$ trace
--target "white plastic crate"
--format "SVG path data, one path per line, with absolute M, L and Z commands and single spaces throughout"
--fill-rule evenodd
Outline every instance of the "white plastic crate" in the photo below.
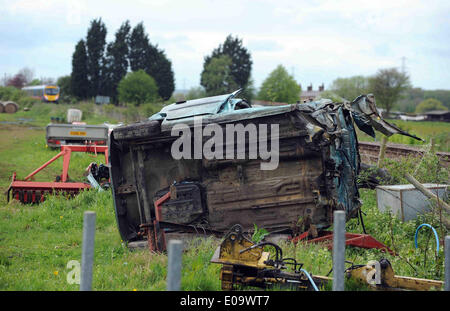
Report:
M 82 118 L 82 111 L 78 109 L 68 109 L 67 112 L 67 121 L 68 123 L 77 122 L 81 122 Z

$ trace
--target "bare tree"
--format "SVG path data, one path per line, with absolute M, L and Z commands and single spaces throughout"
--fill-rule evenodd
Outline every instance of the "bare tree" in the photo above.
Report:
M 51 77 L 41 77 L 40 80 L 42 84 L 55 84 L 55 79 Z
M 34 70 L 28 67 L 25 67 L 20 70 L 19 70 L 18 74 L 21 74 L 25 79 L 25 84 L 27 84 L 27 85 L 33 80 L 35 75 Z
M 8 82 L 8 81 L 12 79 L 12 76 L 10 74 L 4 73 L 5 74 L 1 77 L 0 84 L 2 86 L 7 86 Z

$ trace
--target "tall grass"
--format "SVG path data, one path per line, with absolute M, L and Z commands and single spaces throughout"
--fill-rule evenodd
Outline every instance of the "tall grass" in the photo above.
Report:
M 69 271 L 66 264 L 71 260 L 81 260 L 82 224 L 84 211 L 91 210 L 97 213 L 93 290 L 162 290 L 166 289 L 167 259 L 166 254 L 153 254 L 146 250 L 130 251 L 120 237 L 116 222 L 112 197 L 109 191 L 99 192 L 92 190 L 83 192 L 71 200 L 58 196 L 51 196 L 41 205 L 23 205 L 14 201 L 8 204 L 2 195 L 0 202 L 0 290 L 78 290 L 78 285 L 68 283 L 66 279 Z M 419 235 L 419 249 L 414 248 L 414 231 L 419 224 L 426 222 L 435 226 L 441 239 L 448 232 L 435 218 L 428 214 L 411 221 L 404 223 L 388 212 L 382 213 L 377 209 L 375 190 L 361 190 L 362 209 L 365 214 L 365 225 L 368 233 L 401 255 L 395 256 L 374 249 L 370 250 L 347 247 L 346 258 L 356 264 L 362 264 L 385 257 L 391 261 L 395 274 L 443 280 L 443 251 L 434 254 L 435 246 L 431 233 L 426 229 Z M 45 148 L 45 130 L 30 130 L 27 126 L 11 125 L 0 125 L 0 177 L 0 191 L 4 191 L 9 184 L 12 171 L 16 171 L 20 179 L 59 152 Z M 193 240 L 184 246 L 181 290 L 220 290 L 220 265 L 210 263 L 211 258 L 220 241 L 213 238 Z M 303 264 L 306 270 L 317 275 L 327 275 L 332 267 L 332 253 L 322 245 L 301 243 L 296 245 L 286 242 L 280 242 L 285 257 L 293 257 Z M 91 161 L 103 161 L 102 156 L 94 160 L 86 154 L 73 153 L 68 176 L 75 180 L 83 180 L 83 171 Z M 425 159 L 417 170 L 420 174 L 417 178 L 422 182 L 428 181 L 435 182 L 437 167 L 435 162 Z M 387 166 L 391 173 L 399 178 L 404 170 L 416 170 L 414 164 L 400 161 Z M 37 124 L 43 124 L 49 113 L 57 113 L 59 107 L 42 105 L 32 106 L 36 115 L 47 114 L 46 117 L 37 117 Z M 38 175 L 37 180 L 53 180 L 55 174 L 60 174 L 63 165 L 59 162 Z M 347 222 L 347 232 L 362 232 L 361 226 L 355 218 Z M 363 290 L 367 287 L 349 283 L 347 289 Z
M 70 270 L 66 266 L 71 259 L 81 261 L 82 227 L 84 210 L 96 211 L 96 227 L 93 284 L 93 290 L 165 290 L 166 286 L 165 280 L 167 272 L 167 255 L 151 253 L 147 250 L 130 251 L 121 240 L 116 225 L 111 193 L 107 191 L 101 192 L 91 190 L 82 193 L 71 200 L 56 196 L 49 196 L 46 201 L 39 205 L 24 205 L 14 202 L 0 208 L 0 221 L 1 225 L 0 240 L 0 290 L 78 290 L 78 284 L 68 284 L 66 278 Z M 217 245 L 217 240 L 211 238 L 204 240 L 193 240 L 185 248 L 183 259 L 183 275 L 182 290 L 220 290 L 220 282 L 218 278 L 220 266 L 208 264 Z
M 110 192 L 85 191 L 70 201 L 56 196 L 51 196 L 43 203 L 37 206 L 23 205 L 19 203 L 11 203 L 0 208 L 0 290 L 78 290 L 77 284 L 68 284 L 66 280 L 69 270 L 66 266 L 70 260 L 81 260 L 82 223 L 84 211 L 91 210 L 97 213 L 93 289 L 98 290 L 165 290 L 166 286 L 165 280 L 167 273 L 167 255 L 151 253 L 146 250 L 130 251 L 121 240 L 117 230 Z M 419 249 L 414 248 L 414 232 L 418 224 L 431 221 L 422 217 L 414 221 L 404 223 L 388 213 L 380 213 L 376 207 L 374 190 L 366 190 L 361 192 L 364 202 L 365 222 L 368 233 L 401 255 L 396 257 L 378 250 L 369 250 L 347 247 L 346 258 L 356 264 L 364 264 L 371 260 L 390 259 L 396 274 L 436 279 L 443 279 L 443 257 L 442 250 L 434 257 L 435 244 L 431 241 L 427 244 L 428 232 L 424 231 L 419 238 Z M 182 290 L 220 290 L 220 265 L 209 263 L 219 242 L 216 238 L 193 239 L 187 244 L 183 255 Z M 303 264 L 305 269 L 314 275 L 327 275 L 332 267 L 332 253 L 321 245 L 301 243 L 295 245 L 289 242 L 280 242 L 285 257 L 293 257 Z M 355 219 L 347 223 L 347 232 L 361 232 L 361 228 Z M 429 258 L 424 262 L 425 245 Z M 352 286 L 353 290 L 366 288 Z

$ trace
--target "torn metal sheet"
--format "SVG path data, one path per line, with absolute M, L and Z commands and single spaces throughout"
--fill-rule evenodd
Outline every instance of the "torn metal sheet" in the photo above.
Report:
M 354 100 L 351 104 L 356 123 L 360 129 L 375 138 L 375 134 L 371 128 L 371 126 L 385 135 L 390 136 L 394 134 L 400 134 L 411 137 L 418 140 L 423 141 L 422 139 L 414 135 L 412 135 L 402 130 L 393 124 L 389 123 L 383 119 L 377 110 L 375 103 L 375 97 L 370 94 L 368 95 L 361 95 Z
M 291 230 L 302 233 L 314 225 L 319 231 L 332 225 L 333 210 L 345 210 L 347 218 L 356 217 L 361 204 L 356 180 L 361 166 L 354 123 L 366 132 L 376 128 L 384 133 L 410 135 L 399 130 L 374 114 L 374 101 L 364 94 L 351 103 L 334 103 L 329 100 L 323 100 L 301 104 L 252 108 L 245 100 L 237 98 L 238 91 L 230 94 L 176 103 L 167 106 L 144 122 L 114 128 L 110 138 L 110 172 L 116 215 L 121 236 L 126 241 L 142 239 L 141 225 L 150 223 L 156 219 L 154 202 L 170 191 L 170 198 L 161 205 L 161 220 L 186 226 L 191 226 L 223 231 L 235 224 L 240 224 L 246 230 L 257 227 L 273 230 Z M 255 140 L 250 134 L 244 137 L 244 150 L 231 159 L 205 157 L 175 160 L 171 152 L 172 144 L 179 138 L 171 135 L 172 128 L 183 125 L 188 128 L 190 136 L 212 124 L 222 130 L 223 137 L 215 137 L 215 150 L 227 148 L 226 129 L 229 125 L 260 128 L 265 126 L 270 129 L 267 133 L 267 142 L 278 134 L 278 152 L 279 162 L 276 168 L 271 170 L 261 170 L 262 164 L 268 160 L 252 157 Z M 196 121 L 201 115 L 202 122 L 200 129 Z M 203 145 L 211 137 L 201 137 Z M 231 147 L 237 150 L 237 142 L 233 140 Z M 277 126 L 278 131 L 272 131 L 272 125 Z

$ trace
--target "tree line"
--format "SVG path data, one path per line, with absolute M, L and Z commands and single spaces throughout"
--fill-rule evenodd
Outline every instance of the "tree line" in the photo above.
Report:
M 59 79 L 62 91 L 81 99 L 86 99 L 98 95 L 110 96 L 115 104 L 121 101 L 133 103 L 137 105 L 158 99 L 169 100 L 175 88 L 174 77 L 170 61 L 166 56 L 163 50 L 151 44 L 142 22 L 137 25 L 132 29 L 128 21 L 124 22 L 115 34 L 115 40 L 107 45 L 105 40 L 107 31 L 105 26 L 101 19 L 96 19 L 91 22 L 85 39 L 81 39 L 76 45 L 72 58 L 72 75 Z M 232 92 L 239 88 L 243 89 L 242 93 L 249 101 L 253 97 L 254 89 L 251 77 L 252 62 L 250 52 L 243 45 L 241 39 L 229 35 L 221 45 L 204 58 L 203 70 L 201 74 L 201 95 L 210 96 Z M 158 93 L 155 97 L 155 87 Z
M 85 38 L 78 40 L 72 56 L 72 70 L 71 75 L 60 77 L 57 81 L 63 95 L 69 95 L 81 99 L 87 99 L 98 95 L 109 96 L 115 104 L 121 103 L 132 103 L 136 105 L 161 100 L 165 101 L 172 97 L 175 87 L 174 75 L 171 62 L 157 45 L 152 44 L 142 22 L 132 28 L 128 20 L 119 27 L 112 42 L 106 43 L 107 29 L 100 17 L 91 21 Z M 295 103 L 300 99 L 301 87 L 291 74 L 280 63 L 266 78 L 257 92 L 254 87 L 252 76 L 253 63 L 250 51 L 244 46 L 241 38 L 230 35 L 226 36 L 225 41 L 204 58 L 199 87 L 190 89 L 184 98 L 192 99 L 229 93 L 242 88 L 241 96 L 251 102 L 253 98 L 275 102 Z M 408 74 L 395 68 L 379 69 L 373 76 L 357 76 L 335 79 L 326 91 L 319 95 L 337 101 L 347 100 L 351 101 L 361 94 L 373 93 L 377 100 L 377 105 L 386 109 L 388 113 L 394 108 L 406 112 L 421 112 L 429 110 L 450 108 L 450 91 L 446 90 L 429 91 L 411 87 Z M 32 79 L 34 74 L 31 69 L 25 68 L 2 84 L 20 88 L 26 85 L 32 85 L 53 82 L 46 78 Z
M 5 73 L 4 77 L 2 77 L 0 84 L 7 87 L 10 86 L 19 89 L 23 88 L 25 86 L 32 86 L 46 84 L 50 84 L 55 83 L 54 79 L 50 77 L 44 77 L 36 78 L 34 70 L 28 67 L 24 67 L 18 71 L 15 75 L 8 75 Z
M 156 45 L 151 44 L 142 22 L 132 28 L 128 20 L 124 22 L 116 32 L 114 41 L 106 43 L 107 30 L 105 25 L 100 18 L 92 20 L 85 39 L 80 39 L 76 45 L 72 58 L 72 72 L 70 76 L 70 94 L 82 99 L 90 98 L 97 95 L 110 96 L 116 104 L 119 100 L 118 85 L 125 78 L 129 70 L 134 73 L 141 70 L 151 77 L 157 85 L 157 96 L 163 100 L 170 98 L 175 88 L 175 84 L 171 61 L 167 57 L 164 51 Z
M 432 110 L 450 110 L 450 91 L 446 90 L 426 90 L 412 87 L 410 81 L 408 74 L 395 68 L 379 69 L 377 73 L 371 76 L 363 76 L 359 75 L 346 78 L 338 78 L 334 80 L 330 86 L 329 91 L 321 95 L 323 97 L 338 97 L 334 100 L 352 100 L 361 94 L 373 93 L 377 101 L 377 106 L 384 108 L 388 113 L 394 109 L 404 112 L 411 113 L 415 112 L 420 113 Z

